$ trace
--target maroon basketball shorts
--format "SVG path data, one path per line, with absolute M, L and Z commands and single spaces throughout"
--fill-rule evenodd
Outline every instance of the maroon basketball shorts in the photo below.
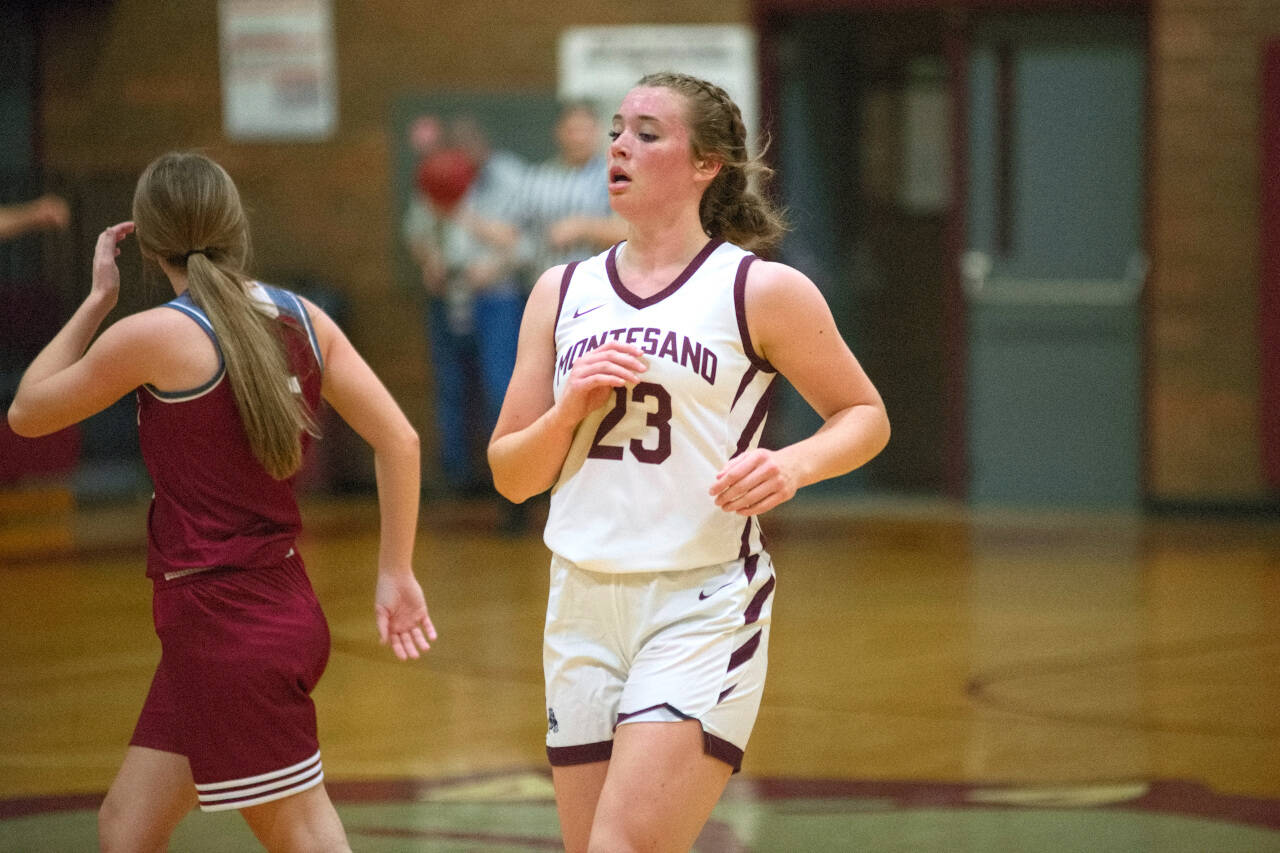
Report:
M 610 759 L 615 728 L 628 723 L 697 720 L 702 727 L 704 752 L 738 769 L 756 719 L 764 686 L 775 579 L 769 554 L 762 552 L 747 558 L 698 569 L 647 573 L 606 574 L 584 570 L 553 554 L 550 591 L 544 641 L 544 669 L 548 710 L 547 753 L 553 767 Z
M 202 811 L 238 809 L 286 797 L 319 784 L 323 779 L 312 690 L 327 664 L 330 642 L 327 624 L 299 556 L 292 554 L 278 567 L 247 570 L 212 570 L 182 577 L 179 583 L 156 585 L 152 610 L 163 653 L 130 744 L 183 755 L 189 760 Z

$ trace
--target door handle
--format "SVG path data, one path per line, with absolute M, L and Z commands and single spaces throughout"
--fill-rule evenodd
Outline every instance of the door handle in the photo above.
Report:
M 1136 304 L 1140 298 L 1146 282 L 1149 266 L 1145 253 L 1137 250 L 1129 256 L 1123 279 L 1056 279 L 1025 277 L 992 277 L 994 262 L 987 253 L 979 250 L 968 250 L 961 255 L 960 266 L 964 292 L 972 302 L 991 305 L 1066 307 L 1116 307 Z

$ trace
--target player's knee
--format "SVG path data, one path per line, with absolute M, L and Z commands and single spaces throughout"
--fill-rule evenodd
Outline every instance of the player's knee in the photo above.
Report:
M 98 840 L 100 853 L 114 853 L 128 851 L 132 853 L 163 849 L 165 839 L 145 838 L 146 830 L 113 798 L 108 796 L 99 809 L 97 817 Z
M 328 832 L 320 833 L 298 828 L 285 828 L 268 834 L 255 829 L 255 834 L 262 845 L 270 853 L 353 853 L 344 835 L 337 835 Z
M 97 816 L 97 826 L 99 849 L 103 853 L 125 849 L 124 841 L 121 837 L 121 832 L 125 825 L 121 811 L 116 805 L 111 797 L 107 797 L 99 808 Z
M 656 843 L 645 843 L 632 837 L 625 827 L 611 822 L 597 822 L 592 829 L 587 849 L 588 853 L 651 853 L 660 849 Z

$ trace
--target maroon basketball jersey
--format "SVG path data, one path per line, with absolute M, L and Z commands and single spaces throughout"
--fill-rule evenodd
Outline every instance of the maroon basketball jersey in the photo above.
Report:
M 147 575 L 156 579 L 193 569 L 212 567 L 252 568 L 279 564 L 290 551 L 301 526 L 292 480 L 273 479 L 253 454 L 230 387 L 219 343 L 205 313 L 184 293 L 165 305 L 188 315 L 207 333 L 218 351 L 219 367 L 214 377 L 198 388 L 172 393 L 145 386 L 137 390 L 140 447 L 155 489 L 148 520 L 149 545 Z M 302 393 L 313 412 L 319 406 L 322 365 L 316 337 L 305 307 L 296 295 L 281 289 L 255 284 L 255 294 L 267 312 L 278 314 L 289 363 Z

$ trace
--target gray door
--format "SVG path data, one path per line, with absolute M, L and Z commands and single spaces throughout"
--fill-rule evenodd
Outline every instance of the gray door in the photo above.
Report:
M 968 123 L 967 250 L 961 260 L 967 300 L 969 362 L 967 407 L 971 498 L 973 502 L 1066 507 L 1128 507 L 1139 502 L 1141 441 L 1140 294 L 1146 266 L 1142 249 L 1145 55 L 1144 21 L 1139 15 L 1062 15 L 995 16 L 976 25 L 968 69 Z

